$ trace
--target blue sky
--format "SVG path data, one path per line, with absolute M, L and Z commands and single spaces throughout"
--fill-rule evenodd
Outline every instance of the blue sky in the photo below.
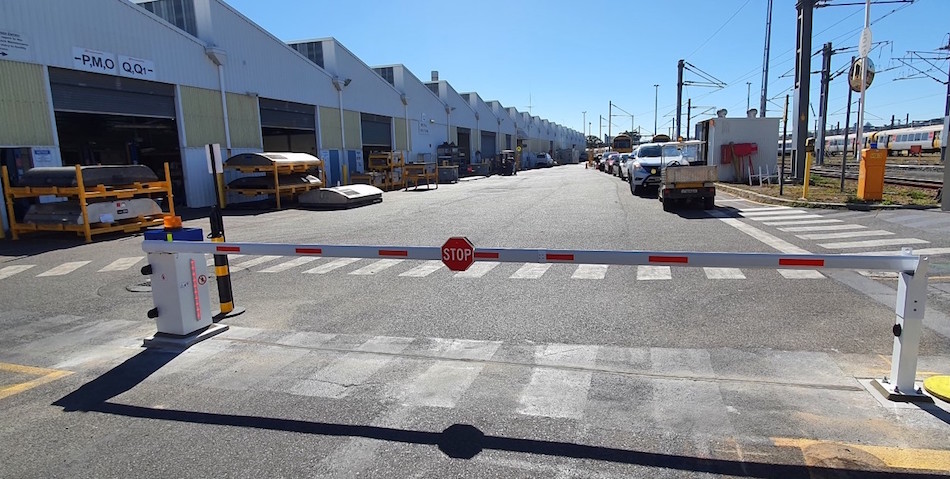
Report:
M 334 2 L 299 0 L 226 0 L 230 5 L 284 41 L 333 36 L 370 66 L 402 62 L 424 81 L 434 69 L 459 92 L 476 91 L 486 100 L 494 100 L 540 116 L 580 131 L 585 110 L 594 135 L 598 135 L 598 115 L 604 116 L 603 133 L 607 132 L 608 101 L 615 104 L 612 132 L 631 128 L 631 120 L 645 132 L 654 130 L 654 84 L 658 84 L 658 130 L 665 132 L 671 124 L 675 105 L 676 64 L 681 58 L 728 84 L 725 89 L 686 87 L 683 100 L 693 98 L 694 119 L 712 117 L 716 108 L 728 108 L 730 116 L 741 115 L 746 109 L 747 82 L 751 82 L 751 106 L 758 109 L 766 16 L 766 0 L 590 0 L 582 2 L 559 0 L 481 0 L 477 2 L 434 0 L 359 0 Z M 919 120 L 943 117 L 947 86 L 929 78 L 897 80 L 914 73 L 895 59 L 912 50 L 932 51 L 947 43 L 950 30 L 950 0 L 917 0 L 912 4 L 871 4 L 873 41 L 890 41 L 869 54 L 880 72 L 868 92 L 866 121 L 876 124 L 890 123 L 891 115 Z M 796 22 L 795 0 L 774 0 L 769 81 L 769 116 L 781 116 L 785 94 L 792 92 Z M 857 47 L 865 9 L 861 6 L 839 6 L 815 9 L 813 52 L 830 40 L 834 48 Z M 845 121 L 847 91 L 844 74 L 830 84 L 829 125 Z M 920 61 L 918 66 L 946 82 L 948 61 L 936 62 L 942 72 Z M 853 52 L 833 56 L 832 72 L 847 65 Z M 812 105 L 817 113 L 819 75 L 812 75 Z M 812 72 L 821 69 L 821 55 L 813 57 Z M 686 81 L 701 79 L 687 71 Z M 858 0 L 832 0 L 836 3 L 854 3 Z

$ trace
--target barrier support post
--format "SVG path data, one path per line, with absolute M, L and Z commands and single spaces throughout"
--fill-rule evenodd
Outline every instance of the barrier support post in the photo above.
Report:
M 216 322 L 228 317 L 236 316 L 245 312 L 245 308 L 237 307 L 234 306 L 232 286 L 229 273 L 229 267 L 227 255 L 213 254 L 214 262 L 214 274 L 215 274 L 219 298 L 219 311 L 214 314 L 213 318 Z M 225 241 L 223 216 L 220 210 L 217 206 L 213 206 L 210 215 L 210 222 L 211 230 L 209 236 L 212 242 L 221 243 Z
M 894 340 L 890 378 L 875 379 L 873 384 L 888 400 L 903 402 L 933 402 L 932 398 L 924 394 L 921 388 L 915 383 L 919 348 L 928 289 L 927 283 L 928 261 L 926 257 L 920 257 L 917 269 L 912 273 L 900 272 L 895 310 L 896 314 L 896 321 L 893 327 Z M 903 255 L 911 255 L 911 248 L 903 248 Z

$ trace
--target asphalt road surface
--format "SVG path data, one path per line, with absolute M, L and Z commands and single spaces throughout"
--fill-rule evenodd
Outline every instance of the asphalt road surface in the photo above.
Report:
M 145 281 L 141 236 L 105 238 L 92 244 L 49 237 L 0 242 L 0 477 L 232 476 L 237 477 L 672 477 L 695 476 L 780 477 L 929 477 L 950 471 L 950 407 L 939 400 L 931 406 L 889 404 L 867 382 L 889 374 L 897 280 L 880 272 L 615 266 L 479 262 L 468 272 L 456 274 L 434 261 L 248 256 L 230 258 L 236 303 L 248 312 L 222 321 L 231 329 L 182 352 L 141 348 L 141 339 L 155 331 L 150 293 L 132 292 Z M 917 378 L 950 372 L 950 216 L 934 211 L 862 212 L 780 208 L 720 195 L 712 213 L 693 208 L 665 214 L 655 197 L 633 197 L 626 183 L 580 164 L 470 180 L 429 190 L 385 193 L 383 203 L 344 211 L 229 211 L 226 221 L 228 241 L 438 247 L 450 236 L 466 236 L 478 247 L 735 252 L 890 253 L 909 245 L 929 257 L 931 286 Z M 207 229 L 206 218 L 185 223 Z

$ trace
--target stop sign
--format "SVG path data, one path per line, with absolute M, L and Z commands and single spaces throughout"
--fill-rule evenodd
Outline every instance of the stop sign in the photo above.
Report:
M 474 263 L 474 247 L 470 241 L 465 237 L 451 237 L 441 246 L 442 261 L 451 271 L 465 271 Z

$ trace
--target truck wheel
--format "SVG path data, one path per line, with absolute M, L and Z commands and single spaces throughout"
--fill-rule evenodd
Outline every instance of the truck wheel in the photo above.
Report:
M 669 200 L 665 201 L 663 201 L 661 197 L 661 201 L 663 206 L 663 211 L 665 212 L 669 212 L 673 211 L 674 208 L 673 201 Z
M 706 210 L 711 210 L 715 208 L 715 198 L 713 197 L 704 197 L 703 200 L 703 208 Z

